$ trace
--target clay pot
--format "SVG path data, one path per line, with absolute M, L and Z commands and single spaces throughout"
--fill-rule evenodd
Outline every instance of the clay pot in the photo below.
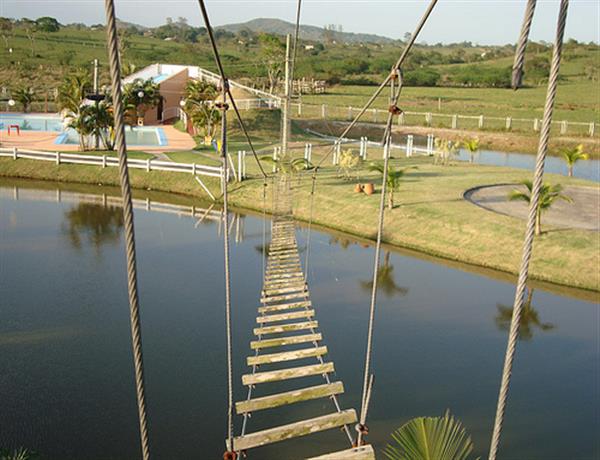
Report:
M 363 185 L 361 184 L 355 184 L 354 190 L 356 193 L 360 193 L 363 192 Z
M 367 184 L 363 184 L 363 189 L 364 193 L 368 195 L 372 195 L 374 192 L 374 185 L 371 183 L 365 183 Z

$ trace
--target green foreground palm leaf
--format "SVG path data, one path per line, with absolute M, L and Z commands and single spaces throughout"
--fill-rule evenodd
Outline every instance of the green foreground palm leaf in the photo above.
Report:
M 384 451 L 385 456 L 391 460 L 466 460 L 473 450 L 473 444 L 462 424 L 448 413 L 441 417 L 421 417 L 413 419 L 401 427 L 392 434 L 394 444 L 389 444 Z

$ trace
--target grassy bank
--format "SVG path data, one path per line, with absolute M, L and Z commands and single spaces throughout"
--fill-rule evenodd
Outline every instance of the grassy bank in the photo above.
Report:
M 404 179 L 397 195 L 397 207 L 387 211 L 384 238 L 386 243 L 416 250 L 432 255 L 516 274 L 519 264 L 525 222 L 518 219 L 489 212 L 463 200 L 463 194 L 466 189 L 486 184 L 518 182 L 530 176 L 529 171 L 459 163 L 445 167 L 432 165 L 429 158 L 393 160 L 395 166 L 415 166 Z M 580 230 L 558 229 L 547 226 L 546 231 L 536 242 L 530 273 L 532 278 L 559 284 L 599 291 L 599 233 Z M 315 195 L 313 219 L 316 224 L 372 240 L 375 236 L 379 194 L 369 196 L 354 193 L 354 181 L 342 180 L 332 168 L 323 168 L 319 174 Z M 109 185 L 118 185 L 117 168 L 103 169 L 80 165 L 57 165 L 40 161 L 0 159 L 0 176 Z M 206 199 L 206 194 L 190 175 L 174 173 L 131 170 L 131 181 L 134 188 L 176 193 Z M 241 184 L 231 184 L 231 205 L 249 209 L 260 210 L 262 201 L 262 180 L 249 180 Z M 309 220 L 310 175 L 294 179 L 295 213 L 299 220 Z M 548 181 L 565 185 L 598 186 L 590 182 L 548 174 Z M 378 182 L 377 176 L 362 171 L 360 181 Z M 217 180 L 207 180 L 208 185 L 215 193 L 218 189 Z M 256 170 L 254 165 L 248 167 L 250 173 Z

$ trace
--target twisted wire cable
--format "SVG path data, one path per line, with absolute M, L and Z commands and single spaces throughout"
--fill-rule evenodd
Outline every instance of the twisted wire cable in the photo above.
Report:
M 132 201 L 127 162 L 127 151 L 125 139 L 124 119 L 121 85 L 121 74 L 119 56 L 119 48 L 115 13 L 113 0 L 105 0 L 105 9 L 107 21 L 108 46 L 111 82 L 113 94 L 114 117 L 116 141 L 115 143 L 118 151 L 119 179 L 122 194 L 126 252 L 128 293 L 129 297 L 131 330 L 135 373 L 136 390 L 142 454 L 143 460 L 148 460 L 150 456 L 146 409 L 144 373 L 137 279 L 137 271 L 134 224 Z
M 389 163 L 391 139 L 391 125 L 393 117 L 392 111 L 389 111 L 388 124 L 389 128 L 385 132 L 385 137 L 383 141 L 384 153 L 384 164 L 378 215 L 377 235 L 373 271 L 373 277 L 369 315 L 367 341 L 364 370 L 362 395 L 361 402 L 361 411 L 358 430 L 357 446 L 361 446 L 363 437 L 367 433 L 365 428 L 370 398 L 372 377 L 370 374 L 374 327 L 375 310 L 376 306 L 382 236 L 384 226 L 385 204 Z M 390 77 L 390 85 L 391 89 L 390 100 L 390 106 L 395 105 L 401 92 L 402 86 L 402 82 L 401 77 L 397 91 L 394 84 L 395 79 Z M 401 76 L 400 72 L 395 75 Z
M 525 14 L 520 35 L 515 54 L 512 72 L 512 83 L 511 85 L 514 90 L 518 89 L 522 84 L 525 55 L 527 44 L 536 5 L 536 0 L 528 0 L 526 7 Z
M 568 0 L 561 0 L 558 21 L 556 37 L 552 60 L 537 156 L 527 224 L 523 246 L 521 263 L 516 290 L 512 316 L 498 400 L 489 456 L 489 460 L 495 460 L 497 455 L 503 423 L 517 341 L 519 334 L 521 316 L 533 247 L 536 214 L 539 201 L 544 171 L 545 160 L 548 148 L 562 52 L 563 40 L 569 2 Z

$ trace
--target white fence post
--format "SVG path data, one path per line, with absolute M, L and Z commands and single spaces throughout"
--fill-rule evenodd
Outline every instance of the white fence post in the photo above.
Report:
M 506 120 L 505 129 L 508 131 L 512 129 L 512 119 L 511 117 L 507 117 Z
M 302 102 L 299 102 L 298 105 L 298 116 L 301 116 L 302 114 Z
M 453 115 L 452 116 L 452 129 L 457 129 L 458 127 L 458 116 L 459 115 L 455 114 Z
M 238 180 L 241 182 L 243 180 L 242 173 L 242 151 L 238 151 Z
M 373 111 L 373 122 L 376 123 L 377 123 L 378 113 L 378 109 L 374 108 Z
M 60 152 L 57 151 L 56 154 L 56 164 L 59 165 L 60 165 L 61 160 L 60 156 Z
M 568 126 L 567 121 L 564 121 L 564 119 L 561 123 L 560 133 L 562 134 L 566 134 L 567 132 Z
M 106 168 L 107 163 L 106 156 L 104 153 L 102 156 L 102 168 Z
M 195 177 L 196 175 L 196 163 L 193 163 L 192 166 L 192 173 Z
M 478 127 L 479 129 L 483 129 L 484 127 L 484 116 L 480 114 L 478 122 Z
M 536 117 L 533 121 L 533 129 L 536 133 L 538 131 L 539 127 L 539 121 Z
M 408 135 L 407 137 L 406 152 L 406 156 L 408 157 L 412 157 L 413 153 L 413 148 L 414 136 L 412 135 Z
M 589 133 L 590 137 L 593 137 L 595 133 L 595 122 L 591 122 L 589 126 Z
M 434 135 L 432 134 L 428 134 L 427 139 L 427 154 L 432 157 L 433 153 L 434 139 Z
M 321 114 L 322 118 L 325 118 L 326 116 L 326 111 L 325 104 L 322 104 L 321 109 Z
M 425 119 L 427 127 L 432 125 L 432 113 L 428 112 L 425 115 Z
M 146 172 L 150 172 L 151 168 L 151 160 L 149 157 L 146 161 Z

